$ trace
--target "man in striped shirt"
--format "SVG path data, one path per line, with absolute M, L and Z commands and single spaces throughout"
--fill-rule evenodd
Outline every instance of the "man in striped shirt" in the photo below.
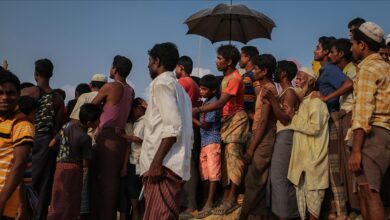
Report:
M 15 75 L 8 71 L 0 71 L 1 76 L 0 81 L 0 219 L 13 219 L 17 217 L 19 204 L 19 190 L 17 190 L 18 185 L 22 182 L 28 155 L 33 144 L 34 128 L 31 122 L 28 121 L 25 115 L 16 110 L 18 101 L 20 94 L 20 81 Z

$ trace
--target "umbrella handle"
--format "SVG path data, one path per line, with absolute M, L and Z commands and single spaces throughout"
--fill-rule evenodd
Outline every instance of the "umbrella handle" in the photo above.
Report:
M 232 32 L 232 16 L 230 12 L 229 19 L 229 43 L 231 46 Z M 232 0 L 230 0 L 230 6 L 232 6 Z

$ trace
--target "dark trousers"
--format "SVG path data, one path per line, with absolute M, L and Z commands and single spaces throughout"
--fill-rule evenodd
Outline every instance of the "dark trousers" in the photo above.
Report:
M 33 165 L 32 170 L 32 185 L 38 196 L 38 202 L 36 205 L 36 212 L 32 219 L 36 220 L 44 220 L 47 218 L 48 208 L 50 201 L 56 162 L 57 151 L 52 150 L 48 148 L 49 143 L 52 138 L 52 135 L 48 133 L 37 133 L 35 137 L 34 144 L 32 151 L 32 161 Z
M 181 206 L 194 209 L 195 211 L 197 208 L 197 192 L 199 180 L 199 170 L 198 166 L 199 162 L 200 140 L 200 132 L 199 128 L 195 128 L 193 129 L 194 133 L 194 140 L 193 149 L 191 155 L 191 165 L 190 163 L 191 169 L 190 174 L 191 176 L 189 180 L 185 183 L 181 194 Z
M 116 219 L 117 205 L 119 193 L 120 179 L 120 172 L 124 162 L 125 149 L 127 142 L 116 134 L 114 128 L 105 128 L 100 133 L 96 140 L 97 145 L 94 157 L 92 163 L 92 187 L 91 219 L 96 220 L 107 220 Z

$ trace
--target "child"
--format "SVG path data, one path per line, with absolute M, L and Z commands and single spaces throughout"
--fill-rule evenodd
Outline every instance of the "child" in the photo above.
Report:
M 143 207 L 139 200 L 139 196 L 142 189 L 142 180 L 139 174 L 139 160 L 140 156 L 144 130 L 144 117 L 147 106 L 146 101 L 139 97 L 134 99 L 129 117 L 132 124 L 132 134 L 126 130 L 126 134 L 121 133 L 121 136 L 130 142 L 131 142 L 131 149 L 126 151 L 126 160 L 127 170 L 122 168 L 122 174 L 124 177 L 127 173 L 127 193 L 124 193 L 126 197 L 130 199 L 132 210 L 132 220 L 141 220 L 143 216 Z M 125 219 L 123 213 L 121 213 L 121 219 Z
M 271 108 L 271 104 L 263 97 L 266 90 L 269 90 L 275 96 L 277 95 L 277 91 L 272 81 L 272 76 L 275 71 L 277 63 L 274 57 L 269 54 L 263 54 L 252 57 L 252 62 L 254 66 L 253 72 L 255 80 L 259 80 L 261 88 L 256 100 L 255 107 L 255 111 L 252 128 L 253 136 L 250 144 L 246 150 L 244 157 L 244 161 L 248 165 L 248 170 L 245 179 L 245 191 L 244 200 L 239 220 L 244 220 L 248 219 L 249 215 L 254 215 L 259 217 L 268 219 L 268 210 L 266 206 L 266 185 L 268 178 L 269 170 L 275 137 L 276 129 L 276 120 Z
M 88 128 L 92 128 L 95 129 L 99 123 L 99 118 L 102 111 L 97 105 L 91 104 L 84 104 L 80 109 L 79 117 L 81 121 L 71 121 L 64 125 L 60 131 L 50 143 L 48 147 L 53 148 L 59 143 L 59 153 L 57 157 L 57 161 L 51 200 L 48 216 L 48 220 L 67 220 L 78 219 L 80 213 L 81 193 L 83 177 L 83 166 L 87 166 L 92 142 L 90 137 L 87 133 Z
M 212 210 L 212 214 L 219 215 L 227 215 L 241 206 L 237 203 L 238 187 L 241 183 L 244 173 L 245 165 L 243 159 L 243 149 L 248 137 L 249 127 L 249 121 L 247 113 L 244 110 L 244 85 L 239 71 L 235 68 L 240 58 L 240 54 L 237 48 L 232 45 L 222 45 L 217 50 L 216 66 L 218 70 L 222 72 L 224 76 L 221 85 L 221 94 L 218 100 L 210 104 L 204 105 L 200 107 L 193 108 L 193 115 L 199 113 L 212 111 L 222 109 L 221 130 L 221 141 L 224 145 L 224 153 L 222 158 L 221 179 L 222 184 L 225 189 L 224 196 L 220 205 L 216 208 Z
M 214 197 L 216 190 L 218 181 L 221 179 L 221 162 L 220 129 L 221 128 L 220 121 L 220 110 L 216 110 L 200 114 L 200 120 L 193 118 L 193 123 L 197 126 L 201 128 L 201 148 L 199 168 L 202 181 L 205 181 L 204 187 L 204 191 L 208 192 L 207 199 L 203 208 L 195 217 L 199 219 L 204 218 L 210 215 L 212 210 Z M 218 79 L 213 75 L 206 75 L 200 79 L 200 93 L 201 97 L 206 99 L 204 104 L 209 104 L 218 100 L 216 92 L 217 93 L 219 86 Z

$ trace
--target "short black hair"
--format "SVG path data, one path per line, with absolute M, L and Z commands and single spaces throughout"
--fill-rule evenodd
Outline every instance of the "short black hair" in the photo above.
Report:
M 277 62 L 277 67 L 278 71 L 282 72 L 286 72 L 287 74 L 287 79 L 290 81 L 292 81 L 295 77 L 298 71 L 297 65 L 294 62 L 286 60 L 282 60 Z
M 322 36 L 318 39 L 318 43 L 322 45 L 323 50 L 327 50 L 329 55 L 329 53 L 331 48 L 332 43 L 336 38 L 332 36 Z
M 179 58 L 179 53 L 176 45 L 170 42 L 165 42 L 167 43 L 155 44 L 153 48 L 148 51 L 148 55 L 152 58 L 155 59 L 159 59 L 161 65 L 168 71 L 173 71 L 175 68 L 178 62 Z
M 38 101 L 35 99 L 29 96 L 21 96 L 18 101 L 19 111 L 26 115 L 30 115 L 32 112 L 38 108 Z
M 190 76 L 192 80 L 194 80 L 197 85 L 199 86 L 200 84 L 200 78 L 197 76 Z
M 20 86 L 20 81 L 16 75 L 15 75 L 11 72 L 7 70 L 1 70 L 0 73 L 0 85 L 2 85 L 6 83 L 10 83 L 14 85 L 18 93 L 21 89 Z
M 20 84 L 20 88 L 22 89 L 32 87 L 36 86 L 32 83 L 30 82 L 24 82 Z
M 59 88 L 55 89 L 53 89 L 53 92 L 56 93 L 61 96 L 64 101 L 66 98 L 66 92 L 63 90 Z
M 256 55 L 259 55 L 259 52 L 257 48 L 253 46 L 245 46 L 241 48 L 242 53 L 243 53 L 251 58 Z
M 219 82 L 217 78 L 213 75 L 209 74 L 204 76 L 200 79 L 200 86 L 201 86 L 205 87 L 209 89 L 218 91 L 219 89 Z
M 121 77 L 125 78 L 129 75 L 132 68 L 132 63 L 130 59 L 124 56 L 116 55 L 114 58 L 112 65 L 118 72 Z
M 237 64 L 240 59 L 240 54 L 237 48 L 233 45 L 221 45 L 217 50 L 218 55 L 221 55 L 226 61 L 231 60 L 231 65 L 232 67 L 236 67 Z
M 85 93 L 91 92 L 91 90 L 88 84 L 84 83 L 79 83 L 81 84 L 78 84 L 75 90 L 75 91 L 79 96 Z
M 35 72 L 37 73 L 44 78 L 49 79 L 53 76 L 53 71 L 54 67 L 52 63 L 49 59 L 45 58 L 44 59 L 40 59 L 35 62 Z
M 103 87 L 104 84 L 106 84 L 106 82 L 96 81 L 91 81 L 90 83 L 91 87 L 101 89 L 99 88 Z
M 142 106 L 143 102 L 145 102 L 145 100 L 140 97 L 138 97 L 134 99 L 132 104 L 132 108 L 133 108 L 137 107 Z
M 344 38 L 340 38 L 338 39 L 333 41 L 332 43 L 332 47 L 335 47 L 338 52 L 342 52 L 344 53 L 344 57 L 348 62 L 352 61 L 351 43 L 349 39 Z
M 79 117 L 81 123 L 85 125 L 88 123 L 86 122 L 93 122 L 99 119 L 100 116 L 102 112 L 102 109 L 97 105 L 90 103 L 85 103 L 87 104 L 83 104 L 80 108 Z
M 264 54 L 260 55 L 257 55 L 253 57 L 252 56 L 251 62 L 252 60 L 253 65 L 257 66 L 261 69 L 267 69 L 267 72 L 266 77 L 270 78 L 271 79 L 276 69 L 277 65 L 277 64 L 276 60 L 274 56 L 270 54 Z
M 374 52 L 378 52 L 381 46 L 380 47 L 380 43 L 377 42 L 367 36 L 361 31 L 357 28 L 353 30 L 352 31 L 352 39 L 358 42 L 363 42 L 367 45 L 370 50 Z
M 191 75 L 193 67 L 193 63 L 192 59 L 188 56 L 181 56 L 178 61 L 177 65 L 182 65 L 184 68 L 185 73 Z
M 360 25 L 366 22 L 365 19 L 358 17 L 357 17 L 353 19 L 348 23 L 348 28 L 349 28 L 353 27 L 351 26 L 360 27 Z

